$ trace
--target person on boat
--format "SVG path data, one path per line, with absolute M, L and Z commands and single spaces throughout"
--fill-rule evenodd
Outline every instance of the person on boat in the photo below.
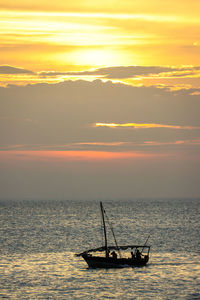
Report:
M 109 258 L 110 250 L 107 250 L 106 253 L 106 258 Z
M 133 251 L 131 251 L 131 257 L 133 261 L 135 258 L 135 253 L 134 255 Z
M 117 259 L 117 255 L 115 251 L 114 251 L 110 254 L 112 254 L 113 259 Z
M 137 248 L 136 251 L 136 259 L 139 260 L 141 259 L 141 254 L 139 250 Z

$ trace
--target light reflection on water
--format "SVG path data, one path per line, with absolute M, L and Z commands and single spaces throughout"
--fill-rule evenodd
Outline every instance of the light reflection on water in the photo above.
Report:
M 190 299 L 194 299 L 195 294 L 198 295 L 198 282 L 200 273 L 199 256 L 193 257 L 192 262 L 190 256 L 175 255 L 167 253 L 155 254 L 151 257 L 152 261 L 145 267 L 140 268 L 104 269 L 88 269 L 84 261 L 74 256 L 75 253 L 65 252 L 63 253 L 49 253 L 18 255 L 13 256 L 9 263 L 6 257 L 2 258 L 1 266 L 7 266 L 1 279 L 1 296 L 6 296 L 15 299 L 67 299 L 65 298 L 82 299 L 94 298 L 103 299 L 187 299 L 186 296 Z
M 199 231 L 199 202 L 182 202 L 178 201 L 165 203 L 161 201 L 155 202 L 149 200 L 149 202 L 123 202 L 117 203 L 105 202 L 105 206 L 113 224 L 115 231 L 120 243 L 134 243 L 144 241 L 150 231 L 152 235 L 150 242 L 153 246 L 148 266 L 140 268 L 104 269 L 88 269 L 86 263 L 79 257 L 75 257 L 74 253 L 84 250 L 91 246 L 98 246 L 101 242 L 99 226 L 99 218 L 98 203 L 50 202 L 22 202 L 18 204 L 1 202 L 1 247 L 0 270 L 0 298 L 17 299 L 186 299 L 200 299 Z

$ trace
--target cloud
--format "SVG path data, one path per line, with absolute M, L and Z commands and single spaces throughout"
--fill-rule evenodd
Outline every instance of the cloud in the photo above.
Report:
M 172 71 L 172 69 L 168 67 L 147 66 L 115 66 L 117 67 L 113 67 L 101 68 L 93 70 L 77 72 L 41 72 L 40 75 L 45 76 L 56 76 L 60 75 L 77 76 L 93 76 L 97 75 L 102 76 L 105 78 L 112 79 L 119 79 L 132 78 L 141 75 L 159 74 L 159 73 Z
M 0 65 L 0 74 L 16 74 L 14 75 L 19 74 L 34 74 L 34 72 L 32 72 L 32 71 L 21 68 L 14 67 L 6 65 L 2 65 L 1 67 Z
M 80 150 L 85 149 L 107 151 L 123 151 L 128 150 L 133 151 L 148 141 L 162 143 L 180 140 L 193 140 L 199 138 L 200 121 L 199 117 L 200 105 L 199 95 L 200 89 L 193 89 L 174 91 L 165 88 L 147 87 L 135 87 L 122 84 L 96 80 L 92 82 L 79 80 L 52 84 L 42 83 L 33 85 L 0 87 L 0 133 L 1 149 L 11 149 L 12 145 L 22 145 L 21 149 L 38 150 L 42 149 L 67 150 Z M 109 130 L 105 124 L 114 124 L 118 127 L 128 128 L 126 130 Z M 98 128 L 92 124 L 102 123 Z M 191 143 L 191 147 L 196 151 L 195 145 Z M 141 129 L 133 131 L 131 127 Z
M 13 75 L 8 82 L 14 82 L 20 78 L 16 77 L 15 79 L 15 75 L 29 75 L 31 74 L 36 76 L 31 77 L 31 84 L 35 80 L 36 82 L 45 80 L 46 82 L 54 80 L 55 81 L 61 80 L 61 78 L 73 77 L 78 78 L 89 77 L 116 80 L 122 80 L 126 81 L 132 79 L 139 78 L 142 84 L 147 85 L 164 84 L 169 86 L 174 85 L 174 89 L 180 80 L 179 84 L 183 83 L 185 87 L 188 82 L 189 88 L 193 84 L 199 87 L 200 70 L 200 66 L 167 67 L 157 66 L 121 66 L 101 68 L 91 70 L 81 71 L 45 71 L 34 73 L 33 71 L 4 65 L 5 66 L 0 66 L 0 74 L 3 75 L 7 74 L 9 75 Z
M 47 72 L 44 71 L 39 73 L 40 76 L 45 77 L 68 76 L 73 76 L 77 77 L 86 76 L 97 76 L 108 79 L 126 79 L 138 77 L 148 77 L 157 76 L 169 78 L 170 77 L 180 77 L 180 78 L 193 75 L 199 75 L 200 68 L 199 66 L 193 67 L 194 66 L 182 67 L 172 67 L 152 66 L 117 66 L 113 67 L 99 68 L 98 69 L 82 71 L 58 72 L 51 71 Z
M 64 152 L 66 157 L 70 157 L 73 152 L 76 157 L 80 151 L 81 158 L 83 156 L 84 152 L 89 151 L 87 154 L 92 153 L 93 150 L 97 154 L 101 152 L 113 152 L 111 153 L 123 152 L 130 153 L 145 154 L 149 155 L 153 153 L 157 155 L 161 150 L 164 154 L 167 148 L 167 147 L 174 151 L 184 149 L 185 146 L 191 147 L 192 146 L 198 147 L 198 152 L 199 150 L 200 142 L 199 138 L 191 140 L 170 140 L 170 139 L 163 141 L 150 140 L 138 141 L 133 141 L 103 142 L 87 142 L 59 144 L 23 144 L 19 144 L 4 146 L 0 147 L 0 151 L 17 151 L 16 153 L 20 153 L 19 151 L 23 151 L 29 153 L 29 151 L 36 151 L 41 153 L 41 156 L 45 156 L 45 151 L 46 153 L 55 152 L 58 156 L 60 150 L 60 158 L 64 157 Z M 100 156 L 101 159 L 104 156 Z
M 149 146 L 169 146 L 173 145 L 173 146 L 190 145 L 195 145 L 200 146 L 200 139 L 196 139 L 194 140 L 179 140 L 171 142 L 164 142 L 148 141 L 144 142 L 144 145 Z
M 93 126 L 100 127 L 105 127 L 116 128 L 120 127 L 125 128 L 144 129 L 157 128 L 177 129 L 184 130 L 191 130 L 200 129 L 200 127 L 188 126 L 170 125 L 161 124 L 147 123 L 119 123 L 121 124 L 113 123 L 97 123 Z
M 200 127 L 200 97 L 198 93 L 190 95 L 200 89 L 194 89 L 174 91 L 164 88 L 148 87 L 134 87 L 119 83 L 105 82 L 98 80 L 91 82 L 79 80 L 52 84 L 43 83 L 33 85 L 0 87 L 0 181 L 1 197 L 19 199 L 25 198 L 66 199 L 91 199 L 147 197 L 196 197 L 200 195 L 199 185 L 200 167 L 199 142 L 200 130 L 174 130 L 170 128 L 154 128 L 135 130 L 126 128 L 114 130 L 104 127 L 93 127 L 97 123 L 109 123 L 124 124 L 132 122 L 139 124 L 157 124 Z

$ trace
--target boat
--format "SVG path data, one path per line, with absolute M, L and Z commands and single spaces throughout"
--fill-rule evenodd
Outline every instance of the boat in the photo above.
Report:
M 144 244 L 145 245 L 121 245 L 123 246 L 118 245 L 114 232 L 102 203 L 100 202 L 101 213 L 102 219 L 104 238 L 104 246 L 96 248 L 87 250 L 75 255 L 83 258 L 88 265 L 89 268 L 115 268 L 132 267 L 136 267 L 145 266 L 149 260 L 150 246 L 147 245 L 149 235 Z M 109 225 L 115 241 L 115 246 L 108 246 L 107 233 L 106 222 L 105 217 L 107 220 Z M 126 251 L 127 249 L 129 252 L 125 252 L 122 256 L 122 251 Z

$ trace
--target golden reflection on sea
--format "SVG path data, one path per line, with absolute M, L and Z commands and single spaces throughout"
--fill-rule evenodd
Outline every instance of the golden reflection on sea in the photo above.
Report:
M 57 253 L 46 253 L 15 255 L 9 259 L 2 257 L 1 266 L 1 271 L 4 271 L 4 277 L 0 295 L 9 297 L 12 299 L 73 299 L 122 299 L 184 299 L 185 295 L 191 295 L 198 294 L 198 284 L 200 276 L 200 266 L 197 254 L 191 258 L 190 254 L 186 255 L 163 253 L 153 253 L 147 266 L 139 268 L 105 269 L 88 269 L 84 261 L 80 258 L 75 257 L 73 252 L 59 252 Z M 196 292 L 194 289 L 194 282 L 196 281 Z

